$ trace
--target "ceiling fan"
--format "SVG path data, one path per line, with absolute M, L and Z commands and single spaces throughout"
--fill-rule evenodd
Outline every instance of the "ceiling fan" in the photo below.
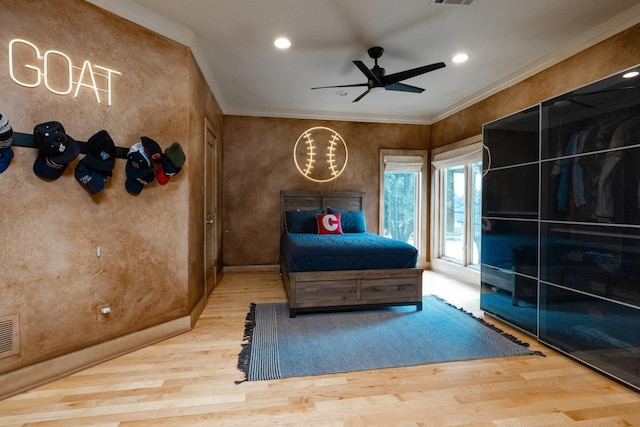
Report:
M 385 75 L 385 69 L 378 65 L 378 60 L 382 55 L 385 49 L 376 46 L 368 49 L 368 54 L 375 62 L 374 68 L 369 69 L 362 61 L 356 60 L 352 61 L 358 68 L 368 79 L 367 83 L 331 86 L 314 87 L 310 89 L 338 88 L 366 86 L 367 88 L 364 93 L 357 97 L 353 102 L 357 102 L 371 91 L 377 89 L 417 93 L 422 93 L 425 89 L 401 83 L 401 81 L 429 72 L 445 67 L 446 65 L 442 62 L 432 64 L 387 75 Z

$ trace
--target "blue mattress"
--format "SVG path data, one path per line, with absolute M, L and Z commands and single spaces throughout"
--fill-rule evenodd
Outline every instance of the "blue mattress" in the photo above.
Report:
M 298 233 L 286 233 L 282 235 L 280 248 L 281 255 L 288 272 L 317 271 L 381 269 L 402 268 L 416 268 L 418 250 L 414 247 L 406 243 L 366 232 L 361 233 L 329 234 L 325 235 Z

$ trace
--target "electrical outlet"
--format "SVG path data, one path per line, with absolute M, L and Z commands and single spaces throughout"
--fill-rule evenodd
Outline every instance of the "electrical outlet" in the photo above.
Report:
M 99 323 L 103 323 L 108 321 L 111 317 L 111 309 L 109 305 L 105 305 L 98 307 L 99 311 L 97 315 L 97 320 Z

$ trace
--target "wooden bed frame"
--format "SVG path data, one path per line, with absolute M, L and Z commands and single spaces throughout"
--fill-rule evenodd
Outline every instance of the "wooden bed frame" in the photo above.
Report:
M 299 272 L 288 272 L 282 259 L 281 270 L 289 300 L 291 318 L 295 317 L 297 313 L 343 309 L 366 309 L 384 306 L 405 305 L 415 305 L 417 310 L 422 310 L 422 280 L 423 270 L 419 268 L 325 271 Z M 285 233 L 285 211 L 293 210 L 325 209 L 329 207 L 346 210 L 363 210 L 364 192 L 330 192 L 282 191 L 280 195 L 281 234 Z

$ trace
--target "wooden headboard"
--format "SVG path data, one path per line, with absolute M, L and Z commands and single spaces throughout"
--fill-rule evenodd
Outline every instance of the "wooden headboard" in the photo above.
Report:
M 328 192 L 306 191 L 280 191 L 280 199 L 281 235 L 285 230 L 284 226 L 285 222 L 285 211 L 290 210 L 298 210 L 325 209 L 329 207 L 345 210 L 363 210 L 365 192 Z

